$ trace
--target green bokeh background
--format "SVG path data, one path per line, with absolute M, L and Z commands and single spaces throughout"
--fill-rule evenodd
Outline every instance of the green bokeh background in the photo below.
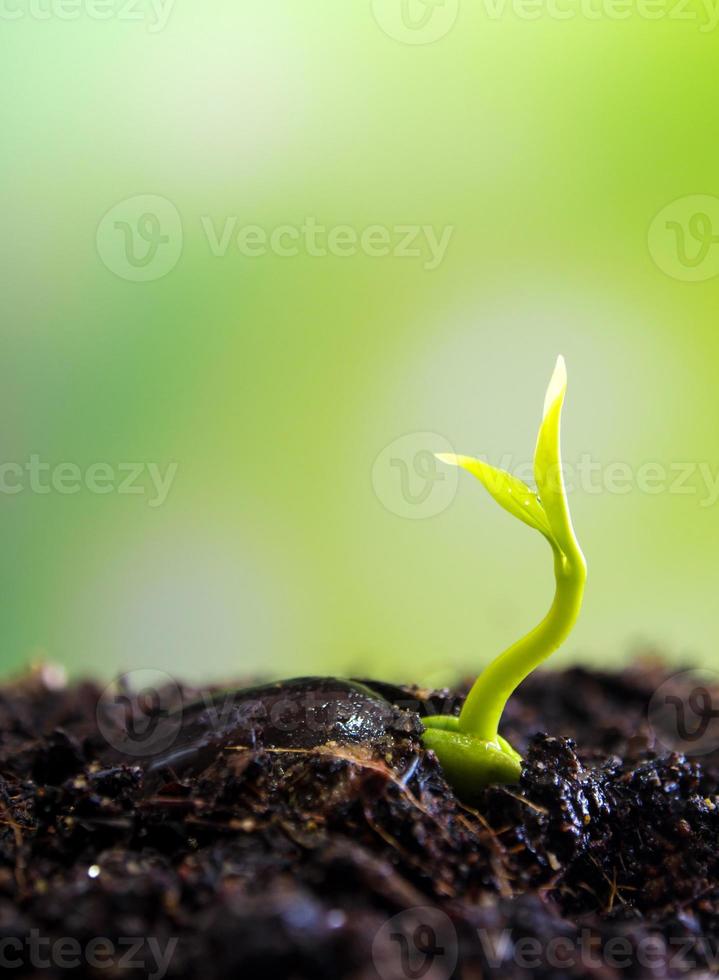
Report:
M 165 504 L 151 508 L 148 495 L 0 493 L 3 610 L 2 673 L 15 672 L 33 659 L 50 658 L 80 675 L 152 666 L 188 678 L 346 671 L 434 683 L 479 666 L 538 620 L 552 596 L 551 560 L 541 539 L 500 511 L 467 475 L 435 515 L 422 520 L 373 480 L 375 460 L 405 434 L 433 432 L 460 451 L 530 460 L 544 392 L 557 352 L 566 355 L 570 379 L 563 450 L 568 461 L 587 453 L 603 463 L 704 463 L 719 470 L 717 278 L 694 282 L 661 271 L 646 244 L 652 217 L 676 198 L 719 194 L 717 29 L 702 31 L 704 7 L 689 7 L 694 19 L 613 17 L 489 16 L 483 3 L 461 0 L 455 25 L 434 43 L 408 44 L 381 29 L 369 0 L 176 1 L 163 31 L 145 19 L 38 16 L 22 15 L 0 20 L 2 257 L 1 458 L 23 464 L 34 454 L 51 463 L 177 462 L 177 476 Z M 639 645 L 651 643 L 677 659 L 714 663 L 719 513 L 695 473 L 692 493 L 574 492 L 570 501 L 591 572 L 580 626 L 554 663 L 580 658 L 619 663 Z M 451 246 L 436 270 L 415 257 L 243 255 L 233 244 L 222 258 L 212 254 L 201 220 L 299 226 L 308 215 L 324 226 L 452 225 Z M 184 231 L 180 260 L 166 276 L 146 282 L 128 281 L 101 262 L 96 245 L 97 226 L 110 207 L 137 195 L 160 195 L 177 207 Z

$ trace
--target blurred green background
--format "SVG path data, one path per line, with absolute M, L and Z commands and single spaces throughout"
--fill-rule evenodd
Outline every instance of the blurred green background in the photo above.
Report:
M 715 656 L 719 530 L 718 298 L 719 164 L 716 28 L 704 3 L 627 5 L 623 0 L 506 1 L 449 0 L 435 9 L 419 0 L 314 1 L 162 0 L 6 0 L 0 14 L 2 258 L 1 471 L 3 674 L 48 657 L 80 675 L 152 667 L 190 678 L 344 671 L 433 683 L 473 670 L 539 620 L 552 596 L 551 557 L 539 536 L 501 512 L 471 478 L 431 469 L 429 450 L 452 447 L 516 469 L 531 460 L 544 392 L 557 352 L 566 355 L 570 382 L 563 453 L 570 465 L 591 457 L 593 476 L 573 489 L 570 503 L 591 570 L 585 611 L 557 666 L 576 658 L 619 663 L 646 642 L 676 658 L 711 664 Z M 331 243 L 309 239 L 307 220 L 332 232 Z M 157 491 L 150 473 L 174 474 L 168 493 Z M 431 251 L 428 225 L 447 248 Z

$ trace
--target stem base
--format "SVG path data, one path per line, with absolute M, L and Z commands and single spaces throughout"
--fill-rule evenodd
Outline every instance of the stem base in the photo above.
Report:
M 425 747 L 435 752 L 447 779 L 461 798 L 467 801 L 473 800 L 484 787 L 493 784 L 508 784 L 517 782 L 521 772 L 521 757 L 504 738 L 498 735 L 492 740 L 482 739 L 462 731 L 459 726 L 459 718 L 452 716 L 433 716 L 422 720 L 426 730 L 422 737 Z

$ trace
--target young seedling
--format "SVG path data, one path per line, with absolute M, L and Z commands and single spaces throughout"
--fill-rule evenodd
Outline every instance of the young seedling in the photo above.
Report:
M 516 782 L 521 770 L 521 757 L 497 731 L 507 699 L 523 679 L 563 643 L 580 611 L 586 575 L 586 563 L 573 532 L 561 470 L 560 419 L 566 388 L 566 369 L 560 356 L 549 386 L 535 453 L 534 468 L 537 493 L 511 475 L 473 458 L 451 454 L 438 456 L 443 462 L 462 467 L 475 475 L 502 507 L 546 537 L 553 551 L 556 593 L 548 614 L 536 628 L 489 664 L 472 687 L 459 716 L 433 716 L 423 719 L 425 745 L 436 753 L 449 781 L 459 796 L 470 800 L 485 784 Z M 263 745 L 302 752 L 318 746 L 374 743 L 380 746 L 397 728 L 397 706 L 384 685 L 333 678 L 301 677 L 251 688 L 218 692 L 209 703 L 205 698 L 167 715 L 171 738 L 167 744 L 165 728 L 143 750 L 150 774 L 159 779 L 166 770 L 189 772 L 206 765 L 206 754 L 227 745 L 255 744 L 259 734 Z M 122 754 L 136 754 L 133 739 L 108 737 L 109 745 Z M 288 724 L 288 720 L 305 719 L 305 723 Z
M 463 455 L 439 454 L 438 458 L 445 463 L 462 467 L 475 476 L 501 506 L 545 537 L 553 551 L 556 591 L 551 608 L 539 625 L 497 657 L 485 668 L 471 689 L 459 716 L 433 716 L 425 719 L 424 744 L 436 753 L 448 779 L 461 796 L 470 797 L 480 788 L 491 783 L 509 783 L 517 781 L 521 768 L 521 757 L 508 742 L 498 734 L 498 727 L 506 702 L 515 689 L 538 665 L 559 648 L 570 632 L 580 611 L 586 578 L 586 564 L 572 525 L 561 468 L 560 423 L 567 382 L 565 363 L 559 356 L 545 398 L 543 419 L 539 431 L 534 460 L 535 492 L 518 479 L 479 460 Z

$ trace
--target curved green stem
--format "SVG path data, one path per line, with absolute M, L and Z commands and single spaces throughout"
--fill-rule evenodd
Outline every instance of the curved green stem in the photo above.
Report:
M 499 723 L 507 701 L 516 688 L 538 665 L 559 648 L 573 628 L 581 608 L 586 578 L 586 563 L 580 550 L 572 559 L 553 547 L 556 585 L 554 600 L 546 616 L 535 628 L 492 661 L 479 676 L 468 695 L 459 717 L 459 729 L 481 739 L 492 740 L 496 738 Z

